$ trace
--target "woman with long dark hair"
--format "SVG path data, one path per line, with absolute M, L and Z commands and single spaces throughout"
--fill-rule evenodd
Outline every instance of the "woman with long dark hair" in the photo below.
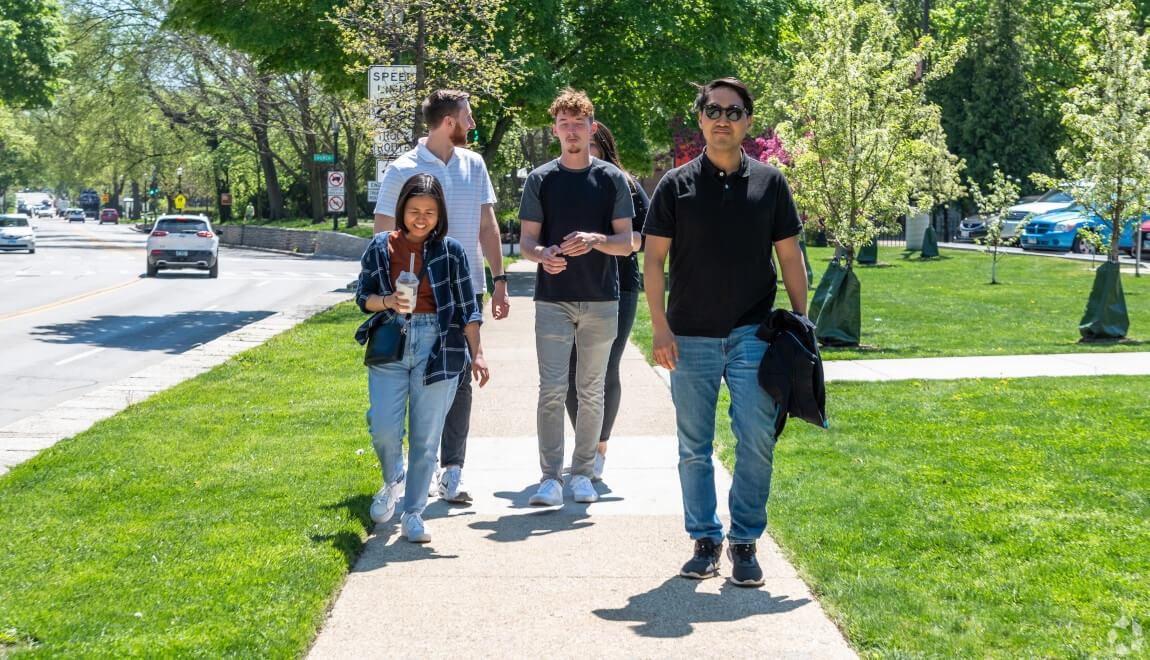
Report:
M 594 481 L 602 479 L 608 443 L 619 408 L 621 396 L 620 362 L 634 323 L 639 295 L 642 290 L 642 274 L 638 266 L 637 252 L 625 257 L 617 257 L 620 285 L 618 333 L 611 348 L 605 380 L 605 392 L 603 425 L 594 464 Z M 603 122 L 597 120 L 597 130 L 593 133 L 590 148 L 592 157 L 607 161 L 625 173 L 630 188 L 635 214 L 632 220 L 633 230 L 641 233 L 649 203 L 647 194 L 635 178 L 624 170 L 619 159 L 614 135 Z M 574 378 L 576 373 L 577 353 L 573 346 L 571 359 L 566 407 L 573 424 L 578 414 L 578 402 Z
M 422 519 L 445 419 L 452 402 L 460 374 L 469 369 L 481 388 L 490 378 L 480 343 L 481 314 L 472 286 L 467 257 L 461 243 L 447 236 L 448 222 L 444 192 L 436 177 L 419 173 L 406 181 L 398 197 L 395 213 L 397 231 L 378 233 L 363 255 L 356 299 L 362 311 L 373 315 L 358 328 L 356 338 L 361 345 L 383 324 L 400 324 L 406 327 L 405 348 L 399 360 L 367 366 L 370 406 L 367 415 L 373 445 L 381 465 L 383 486 L 373 499 L 369 515 L 379 524 L 391 519 L 400 493 L 405 490 L 400 532 L 411 542 L 424 543 L 431 540 Z M 396 284 L 404 270 L 418 277 L 414 300 L 404 294 L 411 289 Z M 403 462 L 403 439 L 406 416 L 408 430 L 408 464 L 405 472 Z

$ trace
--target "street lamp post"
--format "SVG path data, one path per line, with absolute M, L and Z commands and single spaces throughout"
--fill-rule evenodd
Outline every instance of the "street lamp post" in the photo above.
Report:
M 182 165 L 177 167 L 176 171 L 177 177 L 177 192 L 182 194 L 182 177 L 184 173 L 184 169 Z
M 333 140 L 333 166 L 335 170 L 339 171 L 339 131 L 340 127 L 338 114 L 333 111 L 331 115 L 330 123 Z M 338 231 L 338 213 L 332 213 L 332 231 Z

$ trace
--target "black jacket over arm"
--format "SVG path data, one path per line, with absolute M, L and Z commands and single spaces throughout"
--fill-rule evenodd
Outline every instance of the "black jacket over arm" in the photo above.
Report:
M 807 318 L 782 309 L 775 309 L 759 327 L 755 335 L 770 344 L 760 364 L 758 375 L 760 385 L 779 405 L 780 411 L 776 421 L 776 438 L 782 433 L 788 416 L 794 416 L 823 428 L 828 426 L 825 410 L 825 392 L 823 368 L 813 323 Z

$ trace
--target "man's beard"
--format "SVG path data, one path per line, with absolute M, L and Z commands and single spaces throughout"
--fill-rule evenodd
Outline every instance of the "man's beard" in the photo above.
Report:
M 462 124 L 457 123 L 455 129 L 450 136 L 453 146 L 465 146 L 468 144 L 467 135 L 467 131 Z

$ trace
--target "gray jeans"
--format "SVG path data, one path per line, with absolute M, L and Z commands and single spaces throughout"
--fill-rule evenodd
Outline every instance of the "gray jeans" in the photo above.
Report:
M 603 422 L 604 382 L 610 350 L 618 332 L 618 301 L 559 303 L 536 301 L 536 341 L 540 378 L 540 390 L 537 411 L 538 438 L 542 479 L 560 479 L 564 456 L 564 416 L 572 345 L 577 348 L 579 356 L 575 380 L 580 412 L 575 425 L 575 447 L 572 459 L 572 474 L 592 477 L 594 459 Z

